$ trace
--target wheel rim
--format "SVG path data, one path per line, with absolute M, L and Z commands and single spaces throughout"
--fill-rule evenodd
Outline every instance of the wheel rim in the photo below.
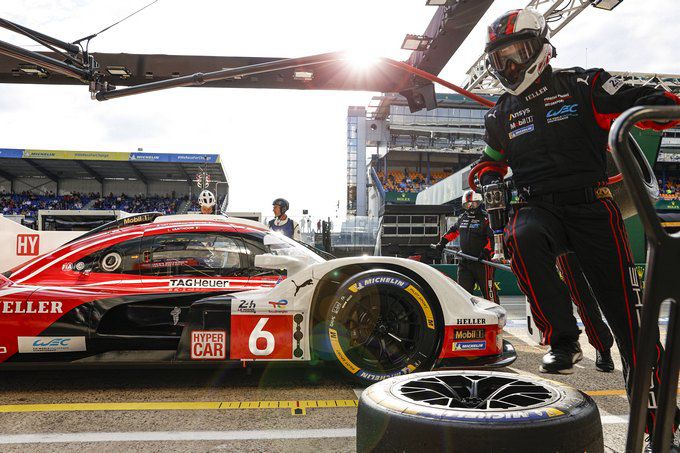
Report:
M 362 295 L 359 300 L 353 300 L 353 306 L 342 324 L 348 335 L 349 340 L 345 352 L 349 358 L 363 369 L 381 373 L 389 373 L 402 369 L 412 362 L 412 358 L 420 353 L 418 347 L 423 335 L 424 320 L 422 314 L 412 302 L 397 292 L 383 287 L 380 292 L 376 291 Z
M 509 375 L 451 373 L 434 375 L 407 380 L 402 382 L 391 390 L 395 396 L 423 405 L 440 408 L 462 409 L 468 411 L 509 410 L 523 410 L 546 406 L 557 401 L 560 394 L 557 389 L 543 382 L 536 382 L 521 376 L 507 376 Z

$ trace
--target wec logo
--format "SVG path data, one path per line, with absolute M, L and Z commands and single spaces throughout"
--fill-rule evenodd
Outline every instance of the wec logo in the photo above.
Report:
M 548 119 L 560 116 L 574 114 L 578 114 L 578 104 L 567 105 L 563 106 L 559 109 L 554 109 L 547 112 L 546 117 Z
M 81 352 L 87 350 L 84 336 L 76 337 L 17 337 L 18 349 L 18 353 L 48 353 L 71 352 Z
M 70 338 L 55 338 L 48 341 L 45 341 L 39 338 L 32 343 L 33 347 L 44 347 L 48 348 L 53 347 L 68 347 L 71 340 Z

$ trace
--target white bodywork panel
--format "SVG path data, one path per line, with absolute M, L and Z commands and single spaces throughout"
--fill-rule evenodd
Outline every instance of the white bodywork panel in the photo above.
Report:
M 444 317 L 445 326 L 476 324 L 499 324 L 499 318 L 496 312 L 487 310 L 491 308 L 498 310 L 499 306 L 492 302 L 476 297 L 472 296 L 455 282 L 439 271 L 425 264 L 416 261 L 391 257 L 352 257 L 332 260 L 309 266 L 291 275 L 272 289 L 260 289 L 231 294 L 234 299 L 231 310 L 232 317 L 247 314 L 267 314 L 272 316 L 301 314 L 304 318 L 301 326 L 304 340 L 301 346 L 305 354 L 298 360 L 309 360 L 311 356 L 310 342 L 311 318 L 311 309 L 316 288 L 320 280 L 330 272 L 338 268 L 354 264 L 371 264 L 380 269 L 380 264 L 397 265 L 417 272 L 427 283 L 436 295 Z
M 83 234 L 83 231 L 39 231 L 28 228 L 3 216 L 0 216 L 0 254 L 3 258 L 0 261 L 0 272 L 5 272 L 25 262 L 54 250 L 63 244 Z

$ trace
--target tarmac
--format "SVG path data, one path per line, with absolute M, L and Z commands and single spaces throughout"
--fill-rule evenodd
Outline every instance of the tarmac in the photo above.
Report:
M 170 370 L 166 369 L 74 371 L 5 371 L 0 376 L 0 451 L 77 451 L 81 452 L 156 451 L 291 451 L 355 452 L 356 404 L 361 388 L 344 378 L 338 369 L 330 365 L 312 367 L 277 364 L 245 369 L 213 370 Z M 617 371 L 610 373 L 595 371 L 595 352 L 583 334 L 580 339 L 585 356 L 572 375 L 541 375 L 589 393 L 599 405 L 607 452 L 624 452 L 628 410 L 618 351 L 613 350 Z M 505 333 L 518 352 L 518 360 L 504 371 L 526 374 L 538 374 L 540 359 L 547 349 L 532 342 L 526 333 L 525 310 L 522 297 L 502 298 L 510 317 Z

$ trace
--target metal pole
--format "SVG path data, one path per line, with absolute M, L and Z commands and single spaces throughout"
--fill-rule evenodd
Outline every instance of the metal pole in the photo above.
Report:
M 206 73 L 200 73 L 130 87 L 113 91 L 96 93 L 96 99 L 102 101 L 131 95 L 163 90 L 176 87 L 196 86 L 211 82 L 269 72 L 338 61 L 346 59 L 346 52 L 332 52 L 331 53 L 321 54 L 299 58 L 285 59 L 234 68 L 224 69 Z
M 0 53 L 19 60 L 45 68 L 45 69 L 87 82 L 90 77 L 90 73 L 86 70 L 75 67 L 45 55 L 36 52 L 30 51 L 6 42 L 0 40 Z
M 25 35 L 33 39 L 37 38 L 37 40 L 44 41 L 52 45 L 65 50 L 70 53 L 77 55 L 80 51 L 80 49 L 77 45 L 65 42 L 25 27 L 4 19 L 0 18 L 0 27 Z
M 455 255 L 464 259 L 481 263 L 503 270 L 510 272 L 512 272 L 510 266 L 495 262 L 486 260 L 476 257 L 471 256 L 459 251 L 447 249 L 443 252 Z

